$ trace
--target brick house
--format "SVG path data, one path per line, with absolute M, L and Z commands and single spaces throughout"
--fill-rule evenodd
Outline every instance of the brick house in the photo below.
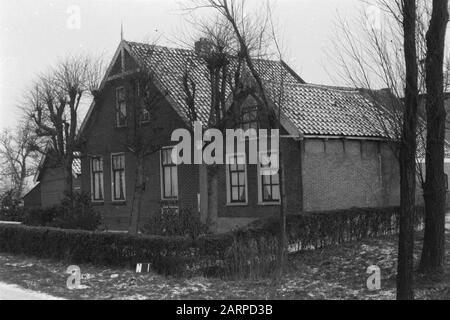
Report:
M 149 114 L 124 98 L 129 92 L 128 85 L 135 74 L 142 70 L 152 70 L 155 78 L 152 88 L 160 98 L 155 110 L 159 144 L 163 147 L 146 158 L 145 189 L 143 194 L 141 223 L 145 223 L 151 215 L 160 214 L 163 206 L 188 207 L 205 218 L 208 198 L 205 165 L 173 165 L 167 156 L 173 143 L 170 138 L 172 131 L 179 128 L 190 128 L 185 94 L 182 88 L 183 71 L 188 65 L 197 85 L 196 106 L 199 118 L 204 124 L 208 121 L 209 91 L 206 64 L 199 51 L 167 48 L 122 40 L 101 84 L 99 97 L 91 106 L 81 127 L 79 135 L 81 158 L 81 189 L 91 194 L 93 202 L 102 213 L 106 227 L 115 230 L 125 230 L 129 227 L 136 180 L 136 158 L 129 143 L 130 133 L 139 130 L 144 135 L 156 134 L 147 122 Z M 399 177 L 397 163 L 391 147 L 380 129 L 367 116 L 365 111 L 372 106 L 364 94 L 358 90 L 307 84 L 283 62 L 262 60 L 256 63 L 264 70 L 264 81 L 268 87 L 279 81 L 279 74 L 283 74 L 284 102 L 281 117 L 281 132 L 280 147 L 283 153 L 285 171 L 286 203 L 288 214 L 301 214 L 308 211 L 327 210 L 355 207 L 374 207 L 399 204 Z M 279 214 L 279 187 L 277 174 L 267 181 L 258 174 L 258 165 L 229 166 L 224 164 L 219 173 L 218 215 L 215 219 L 214 231 L 221 232 L 242 226 L 256 219 Z M 255 114 L 247 112 L 256 102 L 250 96 L 242 105 L 242 114 Z

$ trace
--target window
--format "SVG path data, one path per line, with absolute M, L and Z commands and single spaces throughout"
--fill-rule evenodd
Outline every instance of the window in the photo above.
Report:
M 270 167 L 270 163 L 264 164 L 259 162 L 258 167 L 258 186 L 259 192 L 258 199 L 261 204 L 273 204 L 280 203 L 280 177 L 278 171 L 275 173 L 273 168 Z M 268 156 L 267 154 L 262 156 Z
M 116 126 L 119 127 L 125 127 L 127 123 L 126 124 L 127 120 L 126 113 L 127 115 L 126 105 L 126 101 L 125 88 L 121 87 L 116 89 Z
M 125 156 L 122 152 L 122 154 L 115 154 L 111 155 L 112 179 L 112 201 L 125 201 Z
M 141 115 L 141 119 L 140 117 L 141 123 L 148 123 L 150 120 L 150 115 L 149 111 L 145 108 L 142 108 Z
M 177 199 L 178 195 L 178 177 L 177 166 L 172 161 L 172 156 L 171 158 L 172 151 L 172 147 L 168 148 L 163 148 L 161 151 L 161 191 L 162 199 Z
M 259 162 L 258 169 L 258 177 L 259 199 L 260 204 L 276 204 L 280 203 L 280 189 L 279 172 L 274 172 L 272 168 L 270 168 L 270 163 L 264 164 Z
M 103 201 L 104 199 L 103 184 L 103 161 L 102 157 L 92 157 L 91 160 L 91 193 L 92 201 Z
M 246 131 L 250 129 L 253 129 L 258 130 L 258 106 L 256 105 L 251 105 L 249 106 L 243 106 L 241 112 L 241 126 L 242 130 Z
M 245 155 L 232 155 L 228 157 L 226 177 L 227 185 L 227 196 L 228 204 L 247 204 L 247 175 L 245 161 Z

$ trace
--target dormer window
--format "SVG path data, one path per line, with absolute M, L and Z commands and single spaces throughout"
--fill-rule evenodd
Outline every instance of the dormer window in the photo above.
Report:
M 125 127 L 127 124 L 127 114 L 126 99 L 125 88 L 121 87 L 116 89 L 116 127 L 120 128 L 121 127 Z
M 249 105 L 247 106 L 243 106 L 241 110 L 241 126 L 242 130 L 246 131 L 250 129 L 253 129 L 258 130 L 259 125 L 258 122 L 258 106 L 256 105 Z

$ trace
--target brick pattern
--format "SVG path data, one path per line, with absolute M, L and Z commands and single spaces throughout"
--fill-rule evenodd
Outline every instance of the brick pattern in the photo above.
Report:
M 353 141 L 337 139 L 326 140 L 322 139 L 306 139 L 305 146 L 303 178 L 305 211 L 328 210 L 341 209 L 353 207 L 373 207 L 399 204 L 399 178 L 398 166 L 389 147 L 382 142 L 368 141 Z
M 102 102 L 96 108 L 94 117 L 85 133 L 81 159 L 82 177 L 82 191 L 91 192 L 90 167 L 90 156 L 103 156 L 104 186 L 104 202 L 95 206 L 103 214 L 103 222 L 109 229 L 118 230 L 128 229 L 132 202 L 135 188 L 136 166 L 136 157 L 127 147 L 134 128 L 131 120 L 126 128 L 115 128 L 115 88 L 127 84 L 126 80 L 118 80 L 109 83 L 103 91 Z M 140 224 L 145 223 L 149 216 L 160 211 L 161 201 L 160 176 L 160 153 L 157 151 L 146 158 L 146 186 L 142 202 L 142 212 Z M 170 137 L 173 129 L 186 126 L 165 99 L 161 99 L 154 116 L 158 135 L 154 140 L 157 145 L 166 146 L 172 144 Z M 179 200 L 176 204 L 197 208 L 198 179 L 197 168 L 183 165 L 178 168 L 179 182 Z M 125 151 L 126 201 L 122 203 L 115 203 L 111 201 L 111 153 L 117 153 Z M 128 119 L 133 119 L 135 110 L 128 105 L 127 110 Z M 151 135 L 156 133 L 149 128 L 143 127 L 144 135 Z

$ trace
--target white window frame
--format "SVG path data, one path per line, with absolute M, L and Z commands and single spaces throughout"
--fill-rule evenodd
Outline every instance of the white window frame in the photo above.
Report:
M 90 170 L 91 190 L 91 202 L 98 203 L 104 203 L 105 199 L 104 177 L 104 160 L 103 156 L 99 155 L 93 155 L 89 157 Z M 103 199 L 101 200 L 95 200 L 94 197 L 94 185 L 93 166 L 93 159 L 96 158 L 100 158 L 102 162 L 102 184 L 101 186 L 103 195 Z
M 227 206 L 247 206 L 248 204 L 248 173 L 246 160 L 244 165 L 245 175 L 244 173 L 245 181 L 245 202 L 232 202 L 231 199 L 231 195 L 232 189 L 231 191 L 230 170 L 230 163 L 229 159 L 232 157 L 244 157 L 245 161 L 246 159 L 246 154 L 244 153 L 234 153 L 230 154 L 227 154 L 226 157 L 226 186 L 227 202 Z
M 178 165 L 175 165 L 176 171 L 177 187 L 176 192 L 177 196 L 168 198 L 164 196 L 164 185 L 165 187 L 164 180 L 163 165 L 162 158 L 162 154 L 163 150 L 171 149 L 175 146 L 164 146 L 166 147 L 162 147 L 159 153 L 160 173 L 160 182 L 161 200 L 166 201 L 178 201 L 179 195 L 179 180 L 178 169 Z
M 273 201 L 267 201 L 263 200 L 263 192 L 262 177 L 260 174 L 261 168 L 261 164 L 258 160 L 257 171 L 258 191 L 258 205 L 263 205 L 261 206 L 268 205 L 266 206 L 275 205 L 281 205 L 281 187 L 280 172 L 278 172 L 279 178 L 279 190 L 280 194 L 279 196 L 279 200 Z M 275 152 L 276 151 L 270 151 L 271 154 Z M 267 154 L 267 151 L 266 153 L 263 154 Z M 262 154 L 261 152 L 260 155 Z
M 122 128 L 127 127 L 127 106 L 126 95 L 126 91 L 124 86 L 120 86 L 115 89 L 115 122 L 116 128 Z M 118 116 L 120 111 L 119 112 L 118 98 L 118 94 L 119 90 L 124 90 L 125 100 L 125 124 L 121 125 L 119 125 L 119 120 Z
M 110 157 L 110 161 L 111 167 L 110 165 L 111 177 L 111 201 L 117 203 L 122 203 L 126 201 L 126 157 L 124 152 L 120 152 L 118 153 L 111 153 Z M 114 180 L 113 157 L 116 156 L 120 156 L 121 154 L 124 158 L 124 170 L 123 168 L 124 174 L 124 182 L 123 187 L 124 199 L 115 199 L 114 196 L 114 187 L 115 189 Z

